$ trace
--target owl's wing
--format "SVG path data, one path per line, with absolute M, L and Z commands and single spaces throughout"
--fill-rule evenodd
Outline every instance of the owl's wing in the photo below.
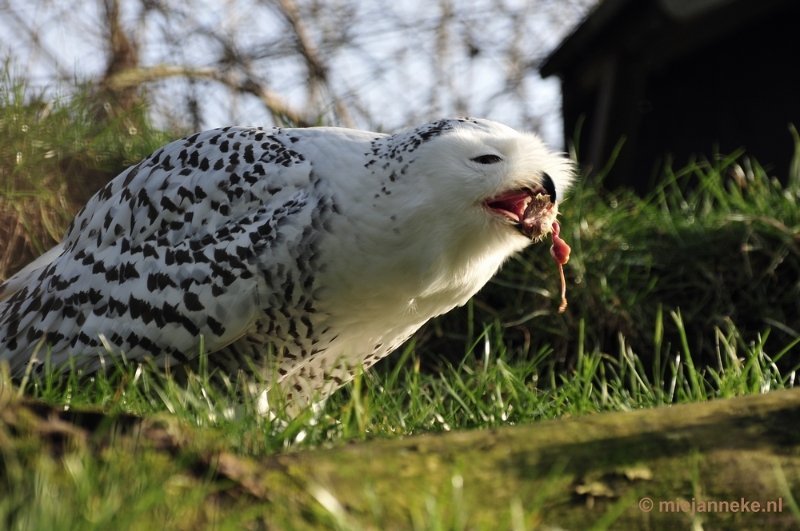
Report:
M 149 356 L 162 365 L 185 361 L 198 354 L 201 334 L 208 352 L 220 349 L 241 337 L 264 309 L 279 315 L 294 304 L 310 304 L 315 250 L 333 206 L 324 181 L 303 154 L 291 148 L 302 132 L 251 128 L 227 128 L 205 132 L 171 143 L 121 174 L 95 195 L 77 215 L 60 245 L 7 282 L 7 298 L 0 303 L 0 358 L 9 360 L 14 374 L 21 374 L 43 336 L 54 365 L 65 363 L 70 356 L 78 354 L 88 371 L 99 366 L 104 337 L 113 349 L 135 360 Z M 309 294 L 293 289 L 294 285 L 307 286 Z M 37 357 L 44 360 L 46 347 Z

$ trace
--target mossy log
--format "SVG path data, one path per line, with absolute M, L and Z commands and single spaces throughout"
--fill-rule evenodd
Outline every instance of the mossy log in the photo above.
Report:
M 436 434 L 352 444 L 332 449 L 290 453 L 257 458 L 236 455 L 225 449 L 223 437 L 182 426 L 168 417 L 144 419 L 128 416 L 108 418 L 96 413 L 59 412 L 47 406 L 10 401 L 0 406 L 0 454 L 13 450 L 14 440 L 48 439 L 52 450 L 64 449 L 64 439 L 81 439 L 97 453 L 113 444 L 116 452 L 133 451 L 139 460 L 145 450 L 169 455 L 176 473 L 219 482 L 217 493 L 231 493 L 239 508 L 244 501 L 270 529 L 325 529 L 335 522 L 343 529 L 553 529 L 580 530 L 594 527 L 625 530 L 697 529 L 710 530 L 800 529 L 800 514 L 795 503 L 800 489 L 800 389 L 742 398 L 627 412 L 589 415 L 585 417 L 466 432 Z
M 454 528 L 487 528 L 511 528 L 515 516 L 526 515 L 526 530 L 543 523 L 542 528 L 576 530 L 611 521 L 610 529 L 633 530 L 691 529 L 718 530 L 800 529 L 799 515 L 793 513 L 791 492 L 798 498 L 800 483 L 800 389 L 740 398 L 533 423 L 529 425 L 356 444 L 336 449 L 275 456 L 261 461 L 266 474 L 259 478 L 264 492 L 271 490 L 277 476 L 286 476 L 345 518 L 368 528 L 402 529 L 438 513 Z M 433 502 L 440 508 L 431 511 Z

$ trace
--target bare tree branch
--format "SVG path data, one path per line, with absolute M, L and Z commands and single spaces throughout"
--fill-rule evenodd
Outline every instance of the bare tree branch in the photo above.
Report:
M 7 17 L 12 22 L 8 25 L 15 28 L 23 35 L 18 34 L 13 37 L 27 40 L 31 48 L 43 56 L 56 72 L 56 79 L 69 79 L 72 75 L 61 68 L 61 64 L 54 51 L 49 48 L 42 40 L 39 32 L 36 27 L 30 24 L 28 19 L 20 15 L 17 9 L 10 4 L 9 0 L 2 0 L 2 4 L 3 17 Z
M 137 68 L 139 64 L 139 56 L 138 47 L 125 32 L 120 21 L 119 0 L 103 0 L 104 15 L 106 19 L 106 32 L 108 60 L 106 70 L 103 79 L 98 83 L 99 97 L 106 101 L 98 107 L 98 112 L 102 115 L 108 115 L 112 117 L 127 112 L 140 102 L 138 92 L 140 85 L 110 85 L 109 80 L 120 73 Z
M 310 100 L 317 102 L 320 98 L 318 91 L 323 90 L 330 95 L 338 118 L 346 127 L 355 127 L 347 109 L 330 88 L 328 81 L 328 67 L 324 63 L 301 18 L 296 5 L 293 0 L 278 0 L 283 13 L 293 32 L 297 42 L 298 50 L 305 60 L 309 75 Z
M 105 84 L 113 91 L 120 92 L 146 84 L 174 77 L 181 77 L 212 80 L 221 83 L 229 88 L 239 92 L 248 93 L 259 98 L 279 122 L 287 121 L 298 126 L 305 127 L 313 125 L 303 114 L 278 93 L 250 78 L 238 81 L 233 74 L 209 67 L 191 67 L 180 65 L 156 65 L 151 67 L 136 67 L 117 73 L 105 80 Z

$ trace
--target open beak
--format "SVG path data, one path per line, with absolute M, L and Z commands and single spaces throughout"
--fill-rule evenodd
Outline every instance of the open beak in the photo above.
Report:
M 538 239 L 552 230 L 552 225 L 556 218 L 557 210 L 556 192 L 552 180 L 547 174 L 543 174 L 540 185 L 530 188 L 521 188 L 507 191 L 484 201 L 485 207 L 497 214 L 504 216 L 513 223 L 514 227 L 527 237 L 533 239 Z

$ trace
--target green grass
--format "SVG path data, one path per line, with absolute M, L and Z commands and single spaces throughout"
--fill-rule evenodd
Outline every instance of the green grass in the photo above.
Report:
M 259 455 L 289 449 L 303 449 L 353 440 L 489 427 L 590 414 L 605 411 L 619 411 L 740 396 L 793 387 L 796 368 L 783 374 L 775 364 L 800 343 L 800 339 L 769 353 L 765 348 L 768 338 L 743 346 L 735 328 L 714 331 L 719 356 L 714 366 L 696 367 L 689 349 L 681 347 L 664 353 L 657 364 L 649 368 L 624 341 L 616 353 L 579 350 L 575 369 L 563 374 L 553 370 L 552 350 L 543 349 L 530 359 L 511 358 L 504 344 L 502 327 L 487 325 L 458 365 L 445 364 L 440 373 L 420 371 L 420 354 L 413 342 L 384 361 L 384 370 L 363 372 L 354 382 L 330 397 L 321 411 L 306 410 L 295 419 L 283 417 L 271 420 L 255 413 L 258 396 L 253 396 L 241 382 L 231 381 L 227 387 L 212 384 L 210 375 L 190 373 L 182 382 L 147 365 L 111 366 L 107 371 L 79 379 L 74 371 L 50 372 L 44 379 L 33 378 L 15 393 L 53 405 L 68 405 L 73 408 L 98 408 L 109 413 L 130 413 L 143 416 L 167 413 L 192 426 L 220 428 L 229 438 L 228 447 L 244 454 Z M 668 316 L 681 331 L 685 331 L 679 313 Z
M 23 390 L 4 382 L 7 390 L 54 405 L 67 405 L 72 409 L 97 408 L 111 415 L 131 413 L 149 418 L 170 418 L 213 439 L 212 447 L 256 458 L 280 452 L 293 452 L 357 441 L 445 431 L 482 428 L 543 420 L 747 395 L 792 387 L 795 373 L 782 374 L 774 363 L 795 345 L 789 344 L 769 355 L 764 348 L 767 339 L 743 347 L 735 329 L 714 331 L 719 351 L 718 365 L 699 369 L 683 347 L 664 352 L 658 365 L 647 371 L 644 362 L 625 344 L 613 355 L 594 350 L 578 351 L 576 369 L 563 375 L 552 370 L 551 352 L 544 349 L 528 360 L 509 358 L 500 326 L 489 325 L 477 336 L 462 364 L 445 366 L 441 373 L 420 372 L 419 352 L 412 343 L 387 363 L 387 370 L 367 372 L 329 399 L 321 412 L 307 410 L 294 419 L 271 419 L 255 414 L 255 399 L 234 382 L 227 389 L 213 386 L 207 375 L 190 374 L 184 384 L 147 366 L 119 366 L 81 381 L 71 372 L 29 381 Z M 246 502 L 229 494 L 237 487 L 213 481 L 207 472 L 193 473 L 190 464 L 109 442 L 98 449 L 86 443 L 72 443 L 44 450 L 38 441 L 21 438 L 10 444 L 1 440 L 14 434 L 0 433 L 5 480 L 0 483 L 0 521 L 8 523 L 7 529 L 50 529 L 57 522 L 60 529 L 138 529 L 156 525 L 171 529 L 204 527 L 222 529 L 252 525 L 275 508 L 256 501 Z M 410 519 L 416 529 L 461 529 L 457 522 L 469 515 L 468 507 L 459 509 L 450 497 L 428 499 Z M 358 529 L 337 512 L 335 502 L 323 497 L 311 521 L 327 528 Z M 537 521 L 539 509 L 516 507 L 516 518 Z M 666 316 L 684 331 L 679 314 Z
M 741 153 L 699 160 L 677 171 L 665 166 L 663 183 L 644 199 L 624 191 L 608 192 L 595 182 L 582 182 L 562 205 L 562 236 L 574 248 L 567 272 L 569 308 L 558 315 L 558 274 L 543 242 L 511 261 L 468 305 L 430 322 L 411 342 L 331 397 L 320 411 L 307 410 L 293 419 L 260 417 L 247 386 L 232 377 L 226 385 L 212 385 L 208 374 L 192 374 L 179 381 L 146 365 L 110 365 L 106 371 L 87 378 L 68 371 L 13 384 L 0 376 L 0 407 L 23 397 L 74 410 L 95 409 L 112 416 L 130 414 L 189 428 L 206 439 L 196 451 L 211 447 L 255 457 L 327 447 L 353 441 L 490 427 L 747 395 L 792 387 L 798 365 L 800 278 L 800 154 L 783 184 Z M 143 452 L 112 435 L 67 435 L 54 441 L 52 433 L 24 431 L 25 419 L 0 424 L 0 529 L 259 528 L 266 505 L 241 495 L 241 486 L 224 482 L 169 453 Z M 110 176 L 167 141 L 171 135 L 151 129 L 141 113 L 110 124 L 93 124 L 88 94 L 53 103 L 35 96 L 7 75 L 0 90 L 0 219 L 15 219 L 16 235 L 31 255 L 59 237 L 76 206 L 68 192 L 79 175 Z M 414 529 L 463 529 L 468 508 L 458 507 L 456 487 L 446 498 L 429 498 L 408 520 Z M 331 528 L 356 529 L 322 493 L 318 506 L 304 508 L 306 520 Z M 508 529 L 537 528 L 540 505 L 510 507 Z

